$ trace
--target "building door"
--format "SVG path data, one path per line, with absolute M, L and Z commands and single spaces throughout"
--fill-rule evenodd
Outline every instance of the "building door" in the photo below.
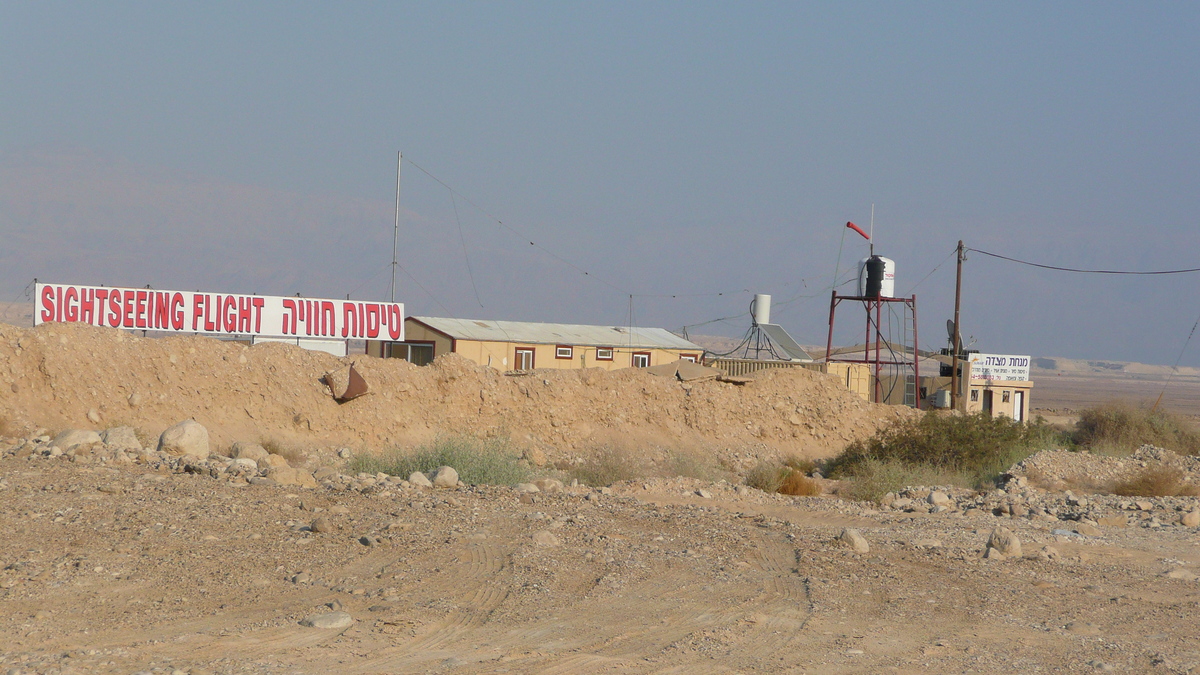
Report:
M 1025 417 L 1024 414 L 1024 400 L 1025 396 L 1023 391 L 1016 391 L 1014 394 L 1013 419 L 1018 422 L 1023 422 Z
M 984 390 L 983 395 L 982 410 L 990 417 L 993 413 L 993 390 Z

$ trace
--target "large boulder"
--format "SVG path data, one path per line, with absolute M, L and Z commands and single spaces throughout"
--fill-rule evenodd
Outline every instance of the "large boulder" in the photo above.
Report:
M 432 479 L 433 486 L 439 488 L 452 488 L 457 486 L 459 481 L 459 474 L 453 467 L 447 466 L 437 468 Z
M 1004 527 L 997 527 L 992 531 L 987 543 L 987 548 L 995 551 L 1003 557 L 1020 557 L 1022 554 L 1022 548 L 1021 543 L 1016 534 Z
M 192 418 L 178 423 L 167 429 L 160 436 L 158 450 L 176 456 L 184 456 L 205 459 L 209 456 L 209 438 L 207 429 Z
M 92 430 L 69 429 L 62 432 L 56 436 L 52 443 L 52 447 L 57 447 L 65 452 L 76 445 L 98 443 L 103 442 L 100 434 Z
M 139 452 L 143 449 L 141 443 L 132 427 L 124 426 L 107 429 L 101 434 L 104 444 L 110 448 L 116 450 L 124 451 Z
M 257 463 L 261 460 L 266 460 L 269 454 L 267 450 L 261 445 L 242 441 L 234 443 L 231 449 L 231 457 L 237 459 L 247 459 Z

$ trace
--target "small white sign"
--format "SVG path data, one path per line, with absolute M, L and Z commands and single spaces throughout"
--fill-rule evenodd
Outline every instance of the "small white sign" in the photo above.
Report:
M 971 365 L 971 380 L 1010 381 L 1030 381 L 1030 357 L 1019 355 L 1004 355 L 976 353 L 970 355 L 969 361 Z

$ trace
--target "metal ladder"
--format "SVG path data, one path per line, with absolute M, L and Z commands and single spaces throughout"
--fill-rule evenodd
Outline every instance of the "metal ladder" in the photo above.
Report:
M 918 357 L 914 336 L 913 325 L 913 315 L 908 305 L 904 304 L 901 309 L 902 315 L 902 330 L 901 349 L 906 351 L 911 341 L 912 347 L 912 356 L 914 360 Z M 904 406 L 917 407 L 917 385 L 915 373 L 911 368 L 905 368 L 903 375 L 904 379 Z

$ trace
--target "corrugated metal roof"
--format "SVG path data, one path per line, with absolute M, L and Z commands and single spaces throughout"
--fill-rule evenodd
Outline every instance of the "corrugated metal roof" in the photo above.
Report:
M 660 328 L 619 327 L 463 319 L 429 317 L 409 317 L 456 339 L 537 344 L 556 344 L 576 346 L 622 347 L 676 349 L 703 352 L 702 347 Z

